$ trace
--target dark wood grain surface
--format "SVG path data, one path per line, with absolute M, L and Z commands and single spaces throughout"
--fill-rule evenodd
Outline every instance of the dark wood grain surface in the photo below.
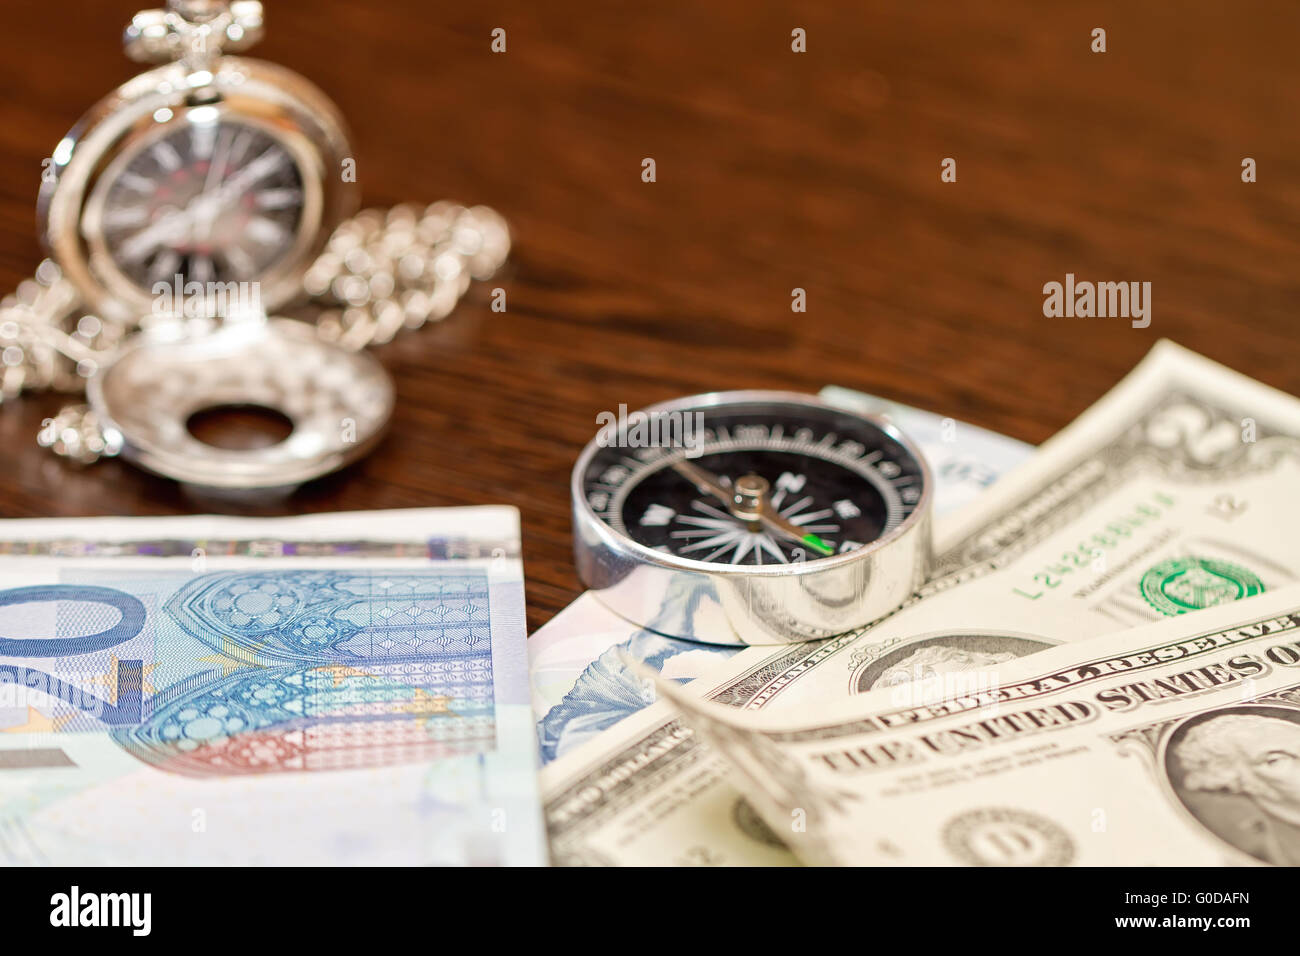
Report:
M 378 351 L 401 395 L 394 428 L 372 458 L 283 499 L 234 509 L 113 461 L 76 471 L 34 446 L 33 435 L 64 398 L 42 394 L 0 407 L 0 516 L 135 514 L 228 510 L 265 514 L 506 502 L 522 510 L 531 629 L 580 593 L 571 562 L 567 476 L 600 411 L 725 387 L 816 389 L 829 382 L 867 390 L 1038 443 L 1107 390 L 1160 337 L 1169 337 L 1277 387 L 1300 393 L 1296 324 L 1300 303 L 1299 6 L 1293 3 L 1127 0 L 1120 2 L 627 3 L 268 0 L 268 39 L 253 53 L 304 72 L 338 102 L 354 129 L 360 183 L 367 204 L 448 198 L 491 204 L 510 219 L 517 245 L 503 277 L 509 311 L 493 314 L 481 288 L 444 324 L 405 336 Z M 39 260 L 33 213 L 42 160 L 84 109 L 135 71 L 117 40 L 136 5 L 120 0 L 6 1 L 0 54 L 0 286 L 11 289 Z M 1151 281 L 1152 325 L 1135 330 L 1123 319 L 1045 319 L 1042 286 L 1070 271 L 1082 279 Z M 1107 29 L 1108 52 L 1090 52 L 1092 28 Z M 957 159 L 957 183 L 940 182 L 942 158 Z M 807 314 L 791 313 L 791 289 L 807 290 Z M 1242 158 L 1258 161 L 1258 183 L 1241 182 Z M 507 53 L 490 52 L 492 28 L 507 30 Z M 807 53 L 791 52 L 793 28 L 807 30 Z M 656 159 L 657 183 L 641 181 L 643 158 Z

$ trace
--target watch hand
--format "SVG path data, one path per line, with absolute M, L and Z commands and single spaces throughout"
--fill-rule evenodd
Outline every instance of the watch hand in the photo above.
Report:
M 170 237 L 187 230 L 189 217 L 187 209 L 176 209 L 158 219 L 123 242 L 118 251 L 119 256 L 127 262 L 141 259 Z
M 223 129 L 218 135 L 217 144 L 207 172 L 201 192 L 188 204 L 187 210 L 193 212 L 192 226 L 196 229 L 201 226 L 204 240 L 211 240 L 213 228 L 222 206 L 220 188 L 225 178 L 227 162 L 230 153 L 231 137 L 229 129 Z
M 261 179 L 275 171 L 284 161 L 285 156 L 272 147 L 250 162 L 219 186 L 212 197 L 224 205 L 238 198 Z
M 187 224 L 194 241 L 210 240 L 214 224 L 223 211 L 230 208 L 259 180 L 273 172 L 282 159 L 272 148 L 227 179 L 224 174 L 213 184 L 212 175 L 218 167 L 215 162 L 209 171 L 209 175 L 202 191 L 193 197 L 184 211 L 190 218 Z M 227 164 L 223 157 L 221 165 Z M 231 151 L 227 147 L 226 156 Z
M 211 194 L 225 178 L 225 167 L 230 153 L 231 137 L 229 129 L 222 129 L 218 136 L 217 147 L 208 169 L 201 195 Z

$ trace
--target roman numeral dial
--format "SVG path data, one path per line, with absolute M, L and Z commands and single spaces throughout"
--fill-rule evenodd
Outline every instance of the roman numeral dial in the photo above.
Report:
M 304 209 L 303 177 L 292 154 L 271 132 L 250 124 L 213 119 L 172 124 L 164 135 L 140 147 L 108 186 L 99 227 L 113 263 L 128 279 L 147 290 L 157 283 L 172 283 L 179 274 L 185 282 L 254 282 L 278 264 L 294 244 Z

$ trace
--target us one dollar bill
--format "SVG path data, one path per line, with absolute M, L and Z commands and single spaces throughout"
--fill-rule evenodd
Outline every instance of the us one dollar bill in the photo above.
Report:
M 1174 345 L 1162 341 L 1121 384 L 966 509 L 937 523 L 935 571 L 928 584 L 902 608 L 876 624 L 822 642 L 745 649 L 690 685 L 692 693 L 732 707 L 797 711 L 877 689 L 907 684 L 926 699 L 950 696 L 990 667 L 1069 642 L 1180 615 L 1283 587 L 1296 580 L 1300 562 L 1300 512 L 1292 502 L 1300 484 L 1300 401 Z M 745 864 L 769 861 L 783 837 L 770 831 L 726 776 L 726 767 L 661 701 L 546 767 L 542 777 L 554 858 L 560 863 L 672 863 L 684 846 L 700 863 Z M 616 788 L 619 800 L 599 812 L 583 814 L 584 802 L 605 788 Z
M 694 727 L 728 760 L 746 793 L 775 833 L 779 831 L 806 863 L 847 865 L 873 864 L 1007 866 L 1076 865 L 1300 865 L 1300 585 L 987 667 L 979 687 L 945 700 L 920 701 L 907 687 L 884 688 L 801 712 L 740 712 L 664 687 Z
M 606 608 L 595 595 L 588 591 L 530 637 L 531 685 L 542 763 L 548 763 L 655 700 L 654 688 L 628 665 L 630 660 L 679 682 L 688 682 L 737 652 L 738 648 L 703 644 L 664 636 L 653 629 L 638 627 Z M 941 515 L 960 508 L 1029 456 L 1032 446 L 998 434 L 926 411 L 847 389 L 829 386 L 820 395 L 829 402 L 892 420 L 922 449 L 935 480 L 935 512 Z M 679 610 L 669 601 L 660 614 L 665 628 Z
M 0 522 L 0 859 L 9 864 L 540 864 L 546 861 L 528 691 L 518 516 L 513 508 L 487 507 L 326 515 L 283 519 L 194 518 Z

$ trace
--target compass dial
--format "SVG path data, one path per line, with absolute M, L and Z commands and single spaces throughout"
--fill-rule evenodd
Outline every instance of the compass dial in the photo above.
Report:
M 98 226 L 113 264 L 132 282 L 146 289 L 159 282 L 171 283 L 176 275 L 200 283 L 256 280 L 278 264 L 292 246 L 302 218 L 304 206 L 303 177 L 295 159 L 278 139 L 259 126 L 215 119 L 180 124 L 135 152 L 108 183 Z
M 781 565 L 812 561 L 852 552 L 894 533 L 921 504 L 925 490 L 925 467 L 887 425 L 810 400 L 804 401 L 741 401 L 664 412 L 633 413 L 618 430 L 608 429 L 580 475 L 585 504 L 612 529 L 646 547 L 677 558 L 714 564 Z

